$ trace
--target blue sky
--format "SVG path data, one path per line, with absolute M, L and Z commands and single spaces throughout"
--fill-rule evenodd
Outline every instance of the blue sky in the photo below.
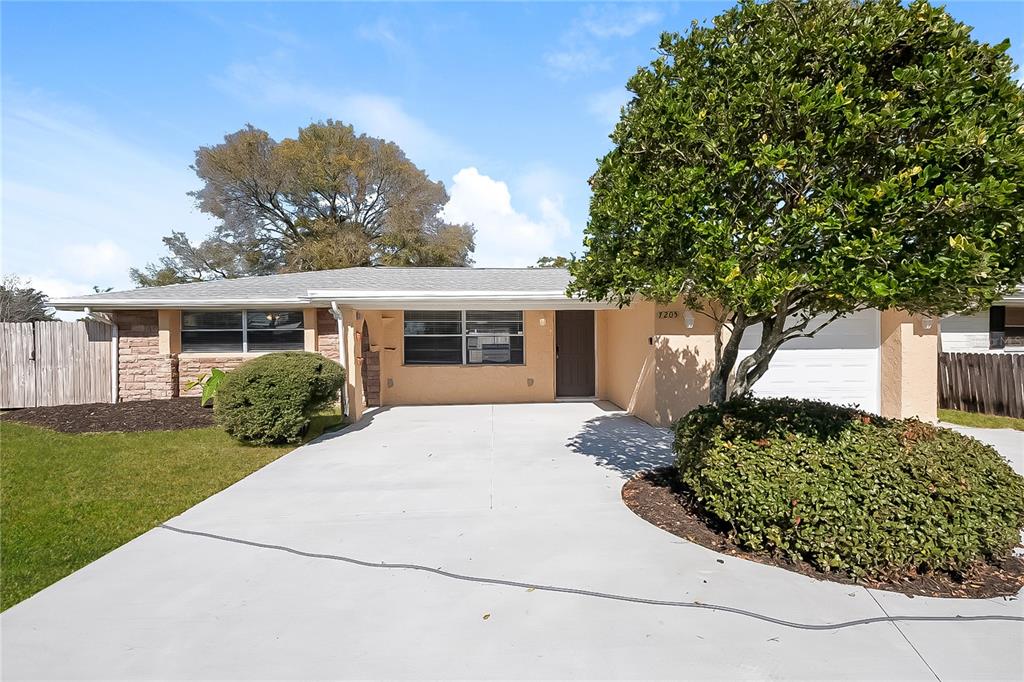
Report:
M 360 131 L 397 141 L 417 164 L 448 187 L 452 199 L 446 210 L 453 219 L 473 221 L 478 227 L 477 264 L 525 266 L 540 256 L 578 252 L 587 213 L 587 179 L 610 144 L 607 138 L 625 96 L 624 83 L 637 67 L 649 62 L 661 30 L 685 30 L 691 19 L 709 19 L 731 3 L 662 4 L 498 3 L 336 4 L 2 3 L 2 271 L 28 277 L 51 296 L 70 295 L 98 286 L 130 287 L 127 270 L 165 254 L 159 238 L 177 229 L 199 238 L 213 226 L 185 193 L 198 186 L 189 168 L 196 146 L 214 144 L 249 122 L 279 138 L 293 135 L 300 126 L 329 117 L 351 123 Z M 976 27 L 975 36 L 990 43 L 1010 37 L 1015 62 L 1024 60 L 1024 2 L 957 2 L 947 5 L 954 15 Z

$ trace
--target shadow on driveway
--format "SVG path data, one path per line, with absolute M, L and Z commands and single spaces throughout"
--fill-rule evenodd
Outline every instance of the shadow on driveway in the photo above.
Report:
M 593 458 L 597 465 L 616 470 L 628 478 L 638 472 L 668 465 L 673 462 L 672 437 L 671 431 L 654 427 L 634 417 L 620 413 L 598 416 L 584 422 L 582 428 L 567 444 L 572 451 Z

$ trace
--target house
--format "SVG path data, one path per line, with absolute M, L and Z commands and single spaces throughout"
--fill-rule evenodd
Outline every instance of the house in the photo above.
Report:
M 953 315 L 941 320 L 940 346 L 942 352 L 998 353 L 1024 351 L 1024 284 L 1016 291 L 988 309 L 971 314 Z
M 605 399 L 653 424 L 667 424 L 708 399 L 708 377 L 714 353 L 714 326 L 707 317 L 679 306 L 640 300 L 625 308 L 566 297 L 569 275 L 565 269 L 503 269 L 360 267 L 175 285 L 54 300 L 50 303 L 61 310 L 82 310 L 114 324 L 118 395 L 123 401 L 186 395 L 187 382 L 214 367 L 228 369 L 261 352 L 303 349 L 322 353 L 347 367 L 347 410 L 358 419 L 367 406 L 547 401 L 590 398 Z M 755 390 L 761 394 L 816 398 L 852 404 L 886 415 L 935 419 L 937 326 L 898 311 L 866 311 L 833 323 L 812 339 L 795 340 L 780 350 Z M 757 329 L 746 333 L 743 353 L 753 352 Z

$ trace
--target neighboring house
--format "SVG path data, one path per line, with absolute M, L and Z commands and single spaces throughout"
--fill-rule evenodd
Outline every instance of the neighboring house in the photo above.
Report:
M 53 300 L 55 308 L 105 314 L 116 324 L 120 401 L 184 396 L 186 383 L 213 367 L 228 369 L 261 352 L 306 349 L 336 359 L 347 368 L 347 409 L 357 419 L 367 406 L 382 405 L 531 402 L 584 398 L 603 398 L 654 424 L 667 424 L 708 399 L 708 377 L 714 353 L 714 328 L 709 318 L 676 306 L 639 301 L 626 308 L 577 300 L 564 295 L 570 277 L 564 269 L 387 268 L 369 267 L 202 282 Z M 763 394 L 816 398 L 852 404 L 886 415 L 936 419 L 936 326 L 898 311 L 867 311 L 833 323 L 814 338 L 794 341 L 780 350 L 754 391 Z M 759 331 L 748 330 L 743 353 L 752 352 Z
M 940 339 L 942 352 L 961 352 L 984 353 L 1019 352 L 1024 351 L 1024 285 L 1014 293 L 990 308 L 973 314 L 953 315 L 942 319 Z

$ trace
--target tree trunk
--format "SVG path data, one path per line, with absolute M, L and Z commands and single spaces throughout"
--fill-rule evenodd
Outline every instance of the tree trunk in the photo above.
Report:
M 722 345 L 720 340 L 722 330 L 720 326 L 716 331 L 716 362 L 710 377 L 710 403 L 714 405 L 720 405 L 729 398 L 729 380 L 737 360 L 740 345 L 746 326 L 745 316 L 739 315 L 733 322 L 733 329 L 728 341 Z

